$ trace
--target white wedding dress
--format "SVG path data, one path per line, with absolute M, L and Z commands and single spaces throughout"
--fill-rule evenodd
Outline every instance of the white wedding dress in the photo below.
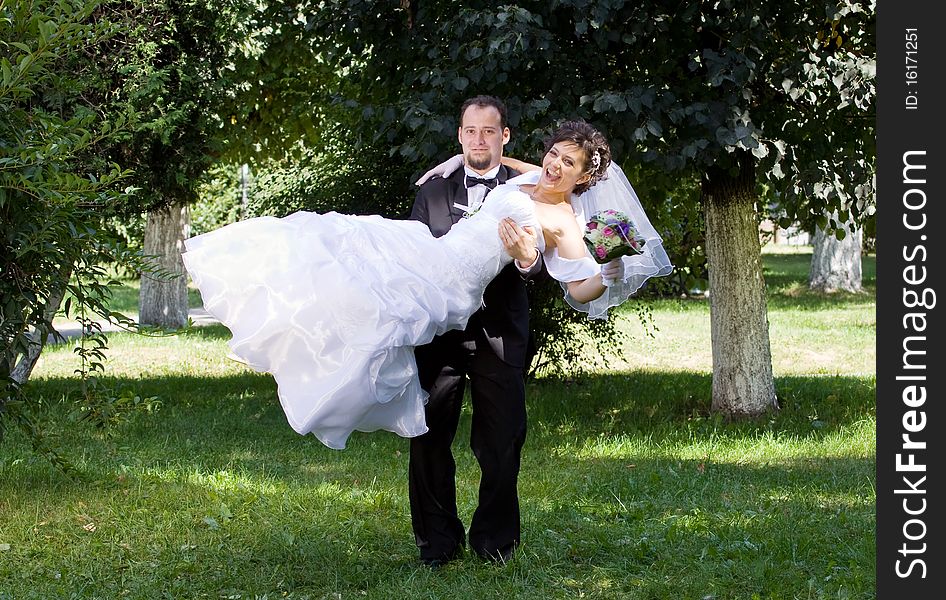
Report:
M 255 370 L 272 374 L 277 382 L 279 399 L 290 424 L 299 434 L 312 433 L 328 447 L 342 449 L 352 431 L 388 430 L 408 438 L 426 433 L 424 406 L 428 396 L 418 382 L 414 348 L 449 330 L 464 328 L 472 314 L 482 305 L 485 287 L 511 259 L 498 236 L 498 222 L 506 216 L 541 233 L 532 200 L 517 186 L 537 181 L 538 172 L 524 174 L 493 190 L 477 212 L 454 225 L 445 236 L 434 238 L 425 224 L 415 221 L 326 213 L 297 212 L 284 218 L 262 217 L 239 222 L 185 241 L 184 264 L 201 294 L 205 309 L 231 330 L 231 353 Z M 598 199 L 587 192 L 571 201 L 580 223 L 603 202 L 626 203 L 633 194 L 635 207 L 619 205 L 633 217 L 646 237 L 645 255 L 625 257 L 625 279 L 614 283 L 599 300 L 584 305 L 565 299 L 592 318 L 606 317 L 607 309 L 626 300 L 648 277 L 665 275 L 672 269 L 659 236 L 650 224 L 623 173 L 613 163 L 612 190 Z M 549 274 L 563 283 L 597 275 L 601 268 L 589 255 L 583 259 L 562 259 L 554 248 L 542 254 Z M 598 194 L 609 189 L 600 183 L 592 189 Z M 544 251 L 544 238 L 539 233 L 539 250 Z
M 498 236 L 498 222 L 508 215 L 524 226 L 538 227 L 531 199 L 515 186 L 502 186 L 493 192 L 478 212 L 454 225 L 446 235 L 435 239 L 425 224 L 415 221 L 326 213 L 297 212 L 284 218 L 262 217 L 239 222 L 185 241 L 184 265 L 201 294 L 204 308 L 232 331 L 231 352 L 256 371 L 272 373 L 277 383 L 279 399 L 292 428 L 301 434 L 312 433 L 328 447 L 342 449 L 351 432 L 384 429 L 409 438 L 427 432 L 423 407 L 428 397 L 418 381 L 413 349 L 450 329 L 464 328 L 470 316 L 481 306 L 485 287 L 511 259 Z

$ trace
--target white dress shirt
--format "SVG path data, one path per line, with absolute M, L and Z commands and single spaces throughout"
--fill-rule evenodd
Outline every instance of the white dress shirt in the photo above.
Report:
M 467 205 L 469 208 L 469 212 L 474 212 L 480 207 L 486 195 L 490 190 L 486 185 L 478 184 L 467 188 Z M 484 174 L 480 174 L 468 167 L 464 166 L 465 175 L 472 177 L 488 179 L 497 177 L 501 165 L 497 165 L 496 167 L 488 171 Z

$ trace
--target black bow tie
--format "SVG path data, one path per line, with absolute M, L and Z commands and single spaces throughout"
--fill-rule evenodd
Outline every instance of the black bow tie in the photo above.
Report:
M 486 186 L 490 189 L 494 189 L 499 182 L 497 178 L 483 178 L 467 175 L 466 174 L 465 181 L 465 187 L 468 188 L 481 184 Z

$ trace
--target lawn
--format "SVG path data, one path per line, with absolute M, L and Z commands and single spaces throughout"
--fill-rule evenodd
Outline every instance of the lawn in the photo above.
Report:
M 55 598 L 628 598 L 632 599 L 875 598 L 875 281 L 873 256 L 864 259 L 866 293 L 825 296 L 804 289 L 811 248 L 765 255 L 773 365 L 781 411 L 757 422 L 728 423 L 709 413 L 711 381 L 709 310 L 705 298 L 653 301 L 655 336 L 647 337 L 628 309 L 620 324 L 633 338 L 621 357 L 588 376 L 569 380 L 539 379 L 528 384 L 529 427 L 520 480 L 524 544 L 510 565 L 487 564 L 469 555 L 436 572 L 419 566 L 411 532 L 407 492 L 407 441 L 389 433 L 354 434 L 346 451 L 333 451 L 290 430 L 276 400 L 273 381 L 225 358 L 227 331 L 219 326 L 200 327 L 165 339 L 111 334 L 106 383 L 149 405 L 107 432 L 75 418 L 65 397 L 75 388 L 76 357 L 67 346 L 48 349 L 35 371 L 29 391 L 44 402 L 42 425 L 80 472 L 70 478 L 30 451 L 27 442 L 15 432 L 0 444 L 0 599 Z M 467 522 L 475 506 L 479 472 L 469 448 L 469 412 L 464 413 L 456 443 L 461 516 Z

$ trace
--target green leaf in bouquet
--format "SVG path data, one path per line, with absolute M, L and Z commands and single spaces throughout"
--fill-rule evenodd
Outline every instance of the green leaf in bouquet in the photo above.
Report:
M 596 253 L 594 244 L 585 239 L 586 246 L 593 259 L 599 264 L 605 264 L 616 258 L 623 256 L 631 256 L 641 254 L 646 240 L 637 238 L 636 240 L 639 244 L 639 249 L 636 249 L 628 244 L 623 244 L 608 251 L 604 258 L 600 258 Z

